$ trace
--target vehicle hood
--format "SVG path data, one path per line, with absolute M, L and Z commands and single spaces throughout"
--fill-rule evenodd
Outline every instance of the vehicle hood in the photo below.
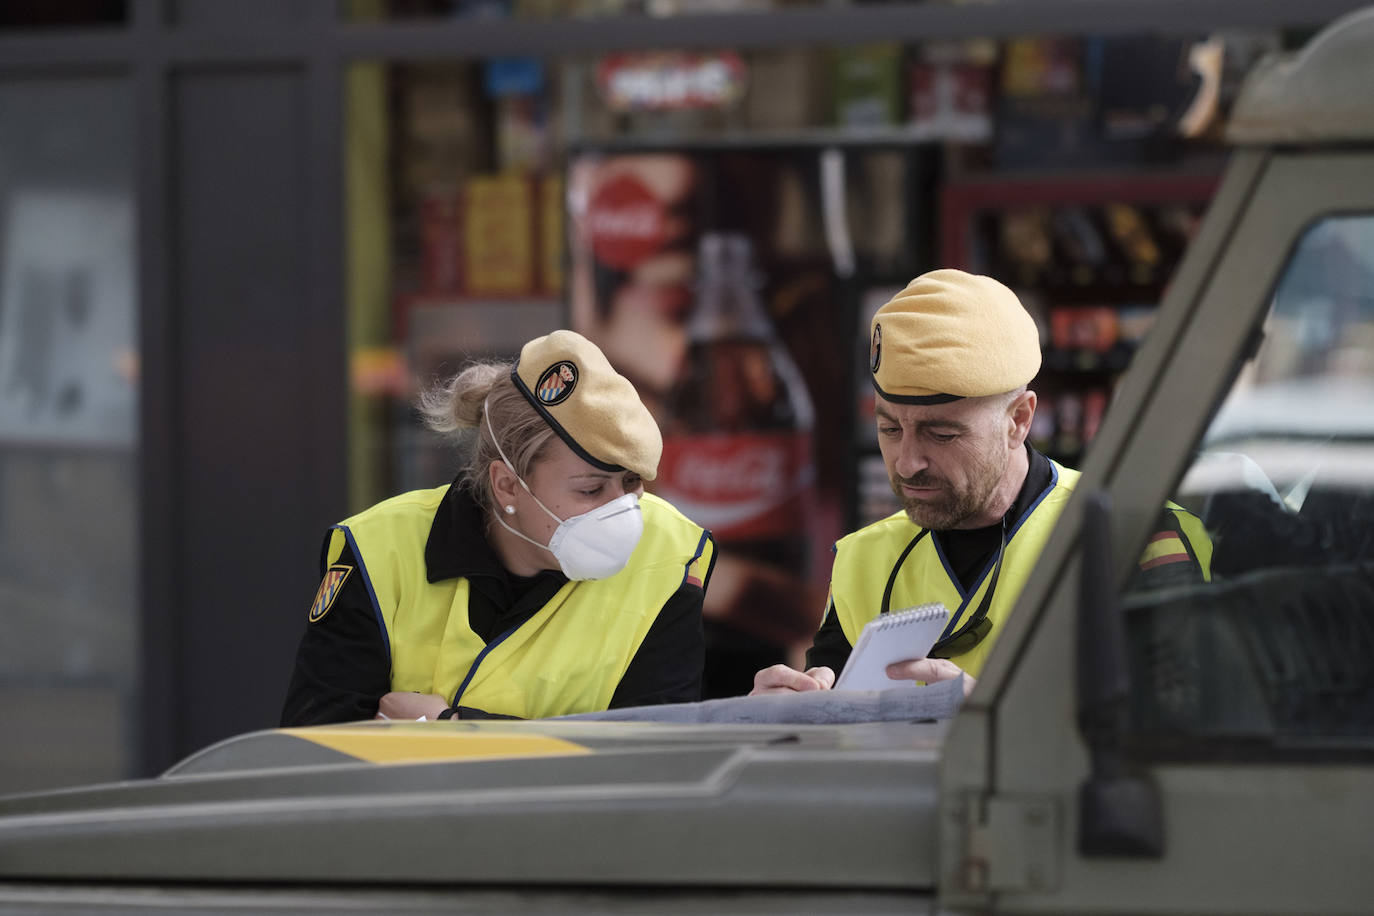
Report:
M 602 884 L 727 886 L 784 884 L 815 887 L 930 888 L 935 885 L 936 765 L 946 722 L 876 722 L 838 725 L 678 724 L 649 722 L 547 721 L 374 722 L 250 733 L 213 745 L 154 779 L 0 798 L 0 880 L 228 881 L 366 883 Z

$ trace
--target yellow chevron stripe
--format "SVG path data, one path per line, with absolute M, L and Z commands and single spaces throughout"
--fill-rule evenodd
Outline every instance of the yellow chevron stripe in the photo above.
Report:
M 329 727 L 280 729 L 282 733 L 324 746 L 364 761 L 383 764 L 448 760 L 589 754 L 592 750 L 576 743 L 542 735 L 496 734 L 473 732 L 458 732 L 448 723 L 409 723 L 398 727 Z

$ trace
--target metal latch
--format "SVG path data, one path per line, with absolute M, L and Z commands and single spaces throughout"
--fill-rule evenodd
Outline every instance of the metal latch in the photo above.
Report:
M 1052 798 L 1036 796 L 970 796 L 949 812 L 963 820 L 964 832 L 962 860 L 953 873 L 961 891 L 975 893 L 1053 891 L 1059 884 L 1059 848 L 1062 837 L 1058 804 Z

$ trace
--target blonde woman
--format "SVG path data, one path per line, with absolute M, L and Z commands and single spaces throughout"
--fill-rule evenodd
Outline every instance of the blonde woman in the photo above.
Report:
M 428 425 L 445 434 L 477 429 L 476 446 L 454 484 L 394 496 L 329 529 L 322 554 L 323 580 L 309 613 L 282 716 L 284 727 L 371 718 L 536 717 L 699 699 L 704 655 L 700 612 L 715 553 L 710 535 L 642 487 L 655 476 L 663 442 L 657 425 L 632 386 L 590 341 L 568 330 L 528 341 L 515 365 L 475 364 L 421 399 Z

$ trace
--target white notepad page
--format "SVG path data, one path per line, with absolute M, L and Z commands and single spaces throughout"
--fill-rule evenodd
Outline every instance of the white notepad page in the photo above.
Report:
M 864 690 L 885 689 L 898 686 L 902 683 L 891 679 L 884 673 L 887 666 L 895 662 L 926 657 L 948 622 L 949 611 L 941 602 L 933 602 L 881 615 L 866 624 L 834 685 L 835 689 Z

